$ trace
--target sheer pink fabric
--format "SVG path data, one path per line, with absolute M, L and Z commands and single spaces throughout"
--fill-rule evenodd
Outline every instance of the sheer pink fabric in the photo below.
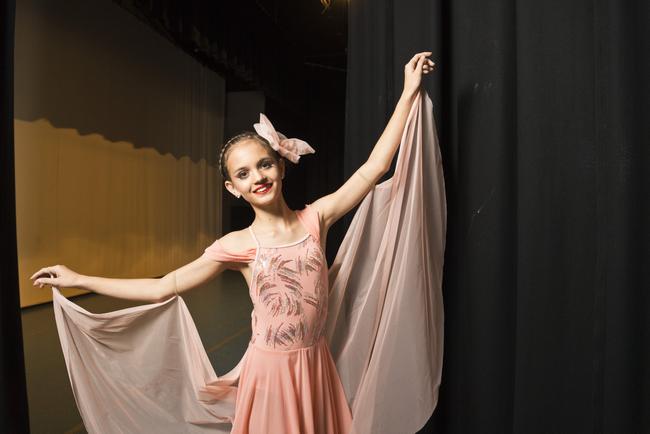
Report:
M 57 288 L 53 288 L 53 301 L 56 323 L 75 399 L 86 429 L 90 433 L 230 433 L 229 415 L 233 414 L 236 395 L 236 384 L 241 362 L 228 374 L 219 377 L 221 400 L 212 399 L 208 402 L 200 401 L 201 389 L 206 383 L 216 381 L 217 377 L 210 363 L 190 314 L 181 297 L 175 297 L 161 303 L 149 304 L 102 314 L 92 314 L 61 295 Z
M 431 102 L 426 93 L 420 92 L 411 108 L 400 148 L 394 176 L 373 189 L 361 203 L 329 272 L 329 298 L 325 335 L 351 409 L 355 434 L 414 433 L 424 425 L 436 407 L 442 367 L 443 333 L 443 310 L 441 288 L 446 226 L 446 206 L 442 168 Z M 237 396 L 238 381 L 251 347 L 230 372 L 218 377 L 211 366 L 193 321 L 182 298 L 101 314 L 90 313 L 68 300 L 53 287 L 53 303 L 58 332 L 77 406 L 89 433 L 208 433 L 230 432 Z M 216 242 L 206 252 L 227 261 L 254 261 L 256 249 L 236 254 L 224 252 Z
M 420 92 L 411 109 L 403 135 L 394 176 L 375 187 L 360 204 L 329 271 L 330 293 L 327 331 L 330 348 L 352 409 L 354 429 L 358 433 L 414 433 L 425 424 L 436 406 L 442 370 L 443 338 L 443 303 L 441 290 L 446 228 L 446 201 L 442 166 L 431 102 L 427 94 Z

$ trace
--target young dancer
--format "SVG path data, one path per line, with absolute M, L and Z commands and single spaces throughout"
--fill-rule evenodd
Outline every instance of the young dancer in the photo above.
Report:
M 222 149 L 219 161 L 226 188 L 232 194 L 249 202 L 255 212 L 255 219 L 248 228 L 227 234 L 209 246 L 201 257 L 159 279 L 113 279 L 81 275 L 61 265 L 44 268 L 33 274 L 34 285 L 82 288 L 113 297 L 163 304 L 175 296 L 207 282 L 226 269 L 240 270 L 246 281 L 255 307 L 252 313 L 252 335 L 246 354 L 237 370 L 236 395 L 233 415 L 227 418 L 232 424 L 232 433 L 352 433 L 354 411 L 350 405 L 329 348 L 326 335 L 330 289 L 327 264 L 324 256 L 326 235 L 329 227 L 362 201 L 389 168 L 403 136 L 408 117 L 420 89 L 422 75 L 430 72 L 435 64 L 429 59 L 430 51 L 415 55 L 404 67 L 404 89 L 393 115 L 366 162 L 337 191 L 316 200 L 301 210 L 289 210 L 282 193 L 286 159 L 298 164 L 300 156 L 315 151 L 306 143 L 297 139 L 288 139 L 276 131 L 266 117 L 262 115 L 255 133 L 244 133 L 230 139 Z M 216 397 L 223 393 L 223 383 L 207 384 L 203 391 Z M 57 319 L 63 343 L 62 323 Z

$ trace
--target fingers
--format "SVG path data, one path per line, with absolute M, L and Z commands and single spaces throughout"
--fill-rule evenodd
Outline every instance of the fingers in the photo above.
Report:
M 56 266 L 51 266 L 49 267 L 45 267 L 41 269 L 35 273 L 30 277 L 30 279 L 34 279 L 36 277 L 43 275 L 56 275 Z
M 30 278 L 31 279 L 37 278 L 33 283 L 33 287 L 38 285 L 41 289 L 45 285 L 49 285 L 53 286 L 57 285 L 57 279 L 58 275 L 57 270 L 59 266 L 44 267 L 32 275 Z
M 59 288 L 61 284 L 58 278 L 54 277 L 40 277 L 34 281 L 33 286 L 37 286 L 40 288 L 44 287 L 46 285 L 53 286 Z
M 428 57 L 433 53 L 427 50 L 426 52 L 421 52 L 414 55 L 409 61 L 406 66 L 413 70 L 421 66 L 420 61 L 423 60 L 426 62 L 425 65 L 433 66 L 435 63 L 431 61 Z
M 407 66 L 413 69 L 416 67 L 417 63 L 422 55 L 424 54 L 420 53 L 416 53 L 407 63 Z
M 424 59 L 427 59 L 423 56 L 419 56 L 421 57 L 418 57 L 416 62 L 413 66 L 409 66 L 409 72 L 413 73 L 414 72 L 422 72 L 422 67 L 424 63 Z
M 34 281 L 33 286 L 37 285 L 42 288 L 45 285 L 56 286 L 57 284 L 57 279 L 55 278 L 47 278 L 43 277 L 38 279 Z
M 419 57 L 423 56 L 427 57 L 433 54 L 431 53 L 433 52 L 427 51 L 424 52 L 416 53 L 411 59 L 408 63 L 410 63 L 414 64 L 418 61 Z
M 431 59 L 426 59 L 426 61 L 423 65 L 423 73 L 427 74 L 428 72 L 432 71 L 435 64 L 436 63 L 430 60 Z

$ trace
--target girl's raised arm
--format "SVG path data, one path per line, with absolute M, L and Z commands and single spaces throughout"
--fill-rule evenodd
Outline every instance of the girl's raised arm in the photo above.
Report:
M 35 273 L 30 278 L 35 280 L 33 284 L 38 286 L 49 285 L 59 288 L 72 287 L 84 289 L 108 296 L 125 299 L 148 302 L 160 302 L 174 295 L 201 285 L 211 280 L 226 269 L 226 264 L 203 257 L 199 258 L 169 273 L 161 278 L 120 279 L 81 275 L 62 265 L 57 265 L 43 268 Z
M 315 201 L 310 205 L 318 210 L 326 228 L 330 226 L 358 204 L 389 169 L 400 142 L 402 135 L 412 103 L 420 87 L 422 74 L 426 74 L 433 69 L 434 62 L 427 58 L 433 53 L 429 52 L 423 52 L 415 55 L 405 66 L 404 89 L 393 114 L 381 136 L 374 147 L 368 159 L 338 190 Z

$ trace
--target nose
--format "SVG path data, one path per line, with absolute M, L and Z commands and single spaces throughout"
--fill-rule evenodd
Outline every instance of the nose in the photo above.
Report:
M 258 184 L 263 183 L 267 181 L 267 179 L 266 175 L 263 174 L 256 170 L 255 170 L 253 179 L 254 179 L 256 184 Z

